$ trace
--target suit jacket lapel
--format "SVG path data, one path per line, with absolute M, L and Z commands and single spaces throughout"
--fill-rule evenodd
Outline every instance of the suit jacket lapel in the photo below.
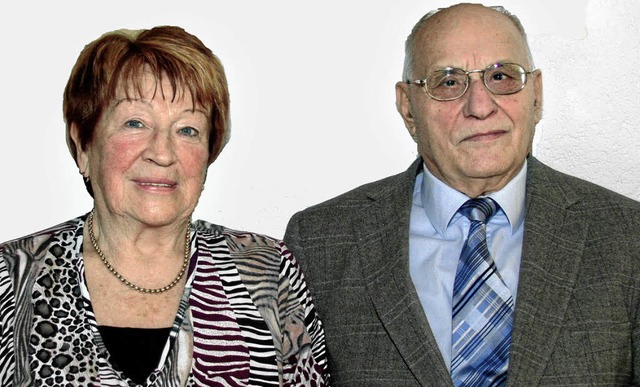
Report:
M 530 156 L 528 164 L 526 208 L 523 254 L 520 270 L 514 329 L 512 339 L 509 375 L 509 385 L 538 385 L 553 350 L 564 318 L 582 256 L 587 226 L 571 214 L 570 207 L 577 199 L 570 190 L 563 189 L 555 179 L 557 173 Z
M 370 204 L 363 207 L 357 228 L 359 241 L 361 262 L 369 294 L 381 321 L 399 352 L 418 381 L 423 385 L 451 385 L 451 380 L 410 277 L 408 264 L 409 220 L 415 178 L 422 165 L 420 158 L 403 174 L 398 176 L 397 183 L 389 188 L 372 190 L 369 194 Z

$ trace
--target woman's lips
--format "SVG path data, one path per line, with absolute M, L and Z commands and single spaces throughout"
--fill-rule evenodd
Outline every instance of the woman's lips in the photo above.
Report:
M 162 179 L 138 179 L 134 180 L 138 186 L 148 189 L 160 190 L 167 189 L 172 189 L 177 185 L 174 181 Z

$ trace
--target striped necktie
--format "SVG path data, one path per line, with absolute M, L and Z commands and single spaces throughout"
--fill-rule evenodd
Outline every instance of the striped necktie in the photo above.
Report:
M 457 210 L 471 221 L 468 237 L 463 247 L 454 282 L 453 297 L 452 332 L 452 352 L 451 375 L 455 386 L 493 386 L 506 385 L 507 373 L 513 318 L 513 301 L 511 293 L 502 280 L 490 255 L 486 240 L 486 223 L 497 209 L 497 205 L 491 198 L 478 198 L 467 201 Z

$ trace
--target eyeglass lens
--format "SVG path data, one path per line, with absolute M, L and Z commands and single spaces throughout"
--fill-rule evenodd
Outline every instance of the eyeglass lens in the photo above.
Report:
M 526 71 L 520 66 L 516 64 L 498 64 L 487 67 L 483 72 L 483 80 L 488 90 L 495 94 L 501 95 L 514 93 L 522 89 L 526 80 Z M 426 86 L 429 94 L 436 99 L 445 100 L 455 99 L 463 95 L 466 90 L 469 79 L 469 75 L 466 71 L 456 68 L 449 68 L 436 71 L 428 77 Z

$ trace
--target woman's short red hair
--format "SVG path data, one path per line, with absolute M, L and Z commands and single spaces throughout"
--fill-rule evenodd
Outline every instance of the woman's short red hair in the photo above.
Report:
M 72 155 L 76 160 L 78 147 L 84 150 L 93 139 L 95 127 L 102 114 L 114 99 L 119 88 L 140 92 L 142 73 L 150 72 L 158 80 L 167 79 L 173 87 L 173 98 L 179 97 L 179 93 L 190 93 L 195 104 L 210 110 L 211 124 L 211 132 L 209 138 L 209 163 L 213 162 L 227 142 L 230 134 L 229 101 L 228 87 L 223 66 L 217 57 L 198 38 L 179 27 L 171 26 L 160 26 L 146 30 L 118 30 L 107 33 L 87 45 L 81 53 L 72 71 L 64 92 L 63 111 L 66 124 L 67 144 Z M 74 143 L 70 135 L 70 129 L 73 124 L 77 127 L 79 144 Z

